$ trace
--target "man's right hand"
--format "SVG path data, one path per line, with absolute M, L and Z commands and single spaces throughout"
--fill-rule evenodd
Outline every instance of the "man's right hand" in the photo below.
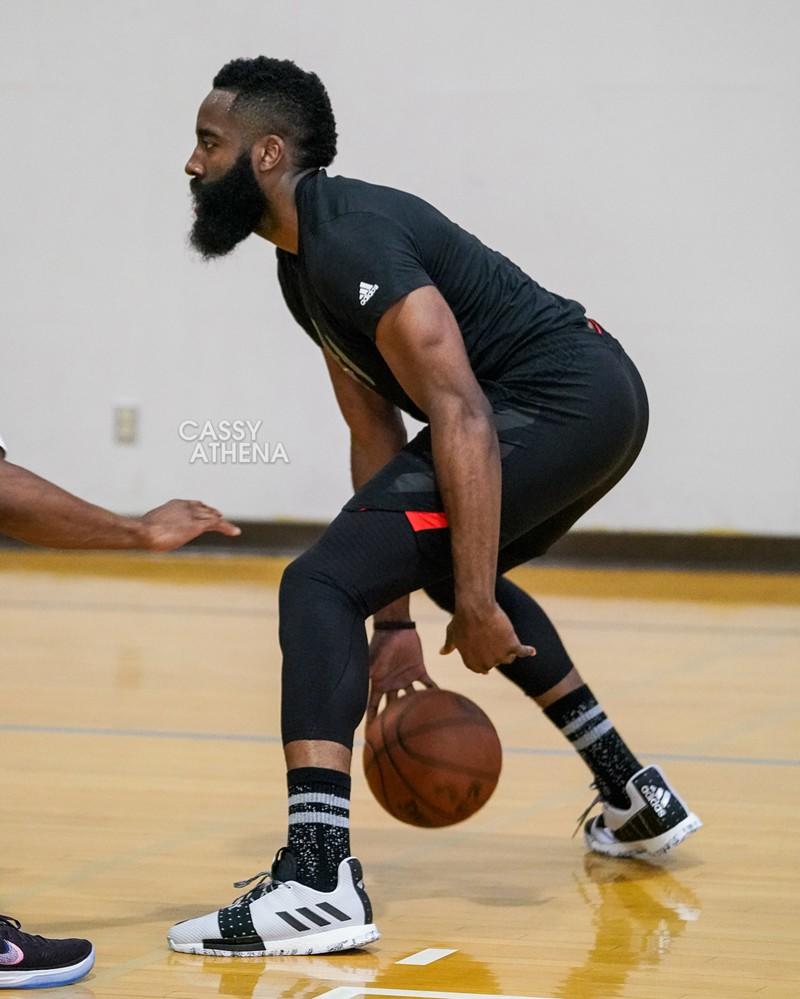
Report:
M 141 529 L 141 549 L 157 552 L 166 552 L 178 548 L 205 532 L 216 532 L 232 537 L 241 535 L 241 529 L 224 519 L 221 512 L 199 501 L 191 501 L 174 499 L 147 513 L 137 520 Z
M 413 682 L 418 681 L 428 688 L 436 687 L 435 682 L 429 676 L 425 667 L 420 639 L 415 629 L 402 629 L 386 631 L 375 631 L 369 648 L 370 670 L 370 692 L 366 719 L 368 724 L 376 717 L 382 697 L 386 695 L 387 703 L 396 699 L 401 689 L 406 695 L 414 692 Z

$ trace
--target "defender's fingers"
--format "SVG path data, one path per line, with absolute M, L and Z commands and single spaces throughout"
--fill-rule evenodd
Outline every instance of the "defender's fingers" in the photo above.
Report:
M 208 526 L 206 530 L 224 534 L 225 536 L 236 537 L 241 535 L 241 529 L 237 526 L 225 520 L 220 520 L 219 522 Z

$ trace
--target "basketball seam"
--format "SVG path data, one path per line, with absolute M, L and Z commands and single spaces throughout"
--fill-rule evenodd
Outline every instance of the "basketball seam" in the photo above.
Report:
M 411 785 L 407 779 L 400 771 L 392 759 L 390 754 L 386 750 L 387 746 L 384 740 L 384 720 L 383 713 L 380 714 L 380 724 L 382 740 L 383 745 L 382 750 L 387 760 L 401 782 L 413 796 L 423 802 L 433 811 L 438 813 L 445 818 L 451 818 L 451 814 L 431 804 L 429 805 L 426 799 Z M 398 741 L 392 745 L 400 745 Z M 398 727 L 400 718 L 399 716 L 397 721 Z M 390 811 L 390 814 L 395 814 Z M 405 705 L 403 709 L 405 711 Z
M 436 722 L 431 722 L 420 726 L 411 732 L 402 734 L 398 723 L 397 730 L 397 742 L 407 755 L 418 762 L 429 764 L 440 768 L 453 769 L 460 773 L 487 780 L 492 780 L 492 771 L 477 770 L 461 764 L 450 764 L 425 755 L 408 747 L 404 740 L 436 728 Z M 462 721 L 451 721 L 447 724 L 449 728 L 471 725 L 475 724 L 470 718 Z
M 396 747 L 402 748 L 409 757 L 417 761 L 439 766 L 443 765 L 442 761 L 434 758 L 425 756 L 407 747 L 403 740 L 428 731 L 437 727 L 437 722 L 427 722 L 401 737 L 399 728 L 400 716 L 397 720 L 398 736 L 390 741 L 386 741 L 382 738 L 382 745 L 377 748 L 368 743 L 375 759 L 381 754 Z M 477 771 L 459 764 L 460 771 L 469 775 L 484 778 L 491 778 L 491 771 Z M 450 727 L 463 726 L 474 724 L 470 719 L 450 721 Z M 383 725 L 381 725 L 381 734 L 383 738 L 384 732 Z M 493 728 L 490 724 L 482 727 Z M 373 760 L 367 765 L 372 766 Z

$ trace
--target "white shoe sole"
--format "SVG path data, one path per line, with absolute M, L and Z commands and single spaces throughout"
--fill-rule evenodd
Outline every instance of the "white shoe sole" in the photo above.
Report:
M 592 832 L 584 829 L 584 838 L 587 848 L 597 853 L 618 858 L 623 858 L 664 855 L 677 846 L 691 834 L 702 827 L 702 821 L 693 813 L 689 813 L 686 818 L 662 835 L 638 841 L 619 842 L 610 830 L 603 828 L 601 836 L 594 832 L 594 824 L 592 824 Z
M 360 926 L 344 928 L 277 941 L 266 941 L 263 949 L 247 951 L 240 951 L 206 948 L 200 943 L 176 943 L 168 937 L 169 947 L 176 952 L 215 956 L 242 957 L 279 956 L 321 954 L 360 948 L 379 939 L 380 935 L 375 923 Z
M 0 974 L 0 989 L 27 989 L 53 987 L 67 985 L 78 981 L 84 977 L 91 971 L 95 961 L 95 953 L 93 947 L 91 952 L 84 960 L 73 965 L 59 968 L 15 972 L 11 971 L 5 971 Z

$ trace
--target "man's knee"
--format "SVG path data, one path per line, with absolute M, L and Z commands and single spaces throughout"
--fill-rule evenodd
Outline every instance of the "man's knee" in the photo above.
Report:
M 279 604 L 281 617 L 301 610 L 308 617 L 313 615 L 317 605 L 329 606 L 333 603 L 345 603 L 355 608 L 364 617 L 368 616 L 362 610 L 362 601 L 357 589 L 347 583 L 345 567 L 341 562 L 327 557 L 317 544 L 293 560 L 284 570 L 279 587 Z

